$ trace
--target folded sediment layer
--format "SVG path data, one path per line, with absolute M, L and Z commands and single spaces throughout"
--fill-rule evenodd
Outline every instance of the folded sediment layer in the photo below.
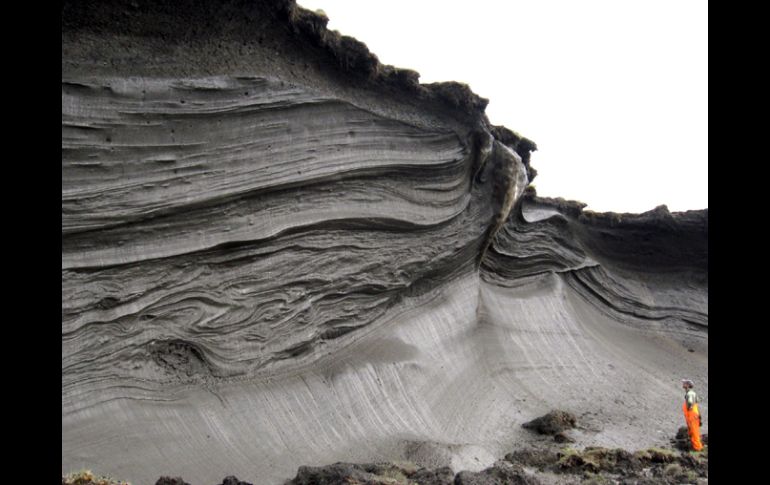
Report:
M 381 65 L 362 43 L 326 29 L 326 19 L 286 2 L 251 1 L 189 2 L 64 2 L 63 6 L 62 62 L 62 472 L 86 467 L 141 483 L 172 473 L 200 483 L 232 474 L 257 483 L 280 483 L 301 465 L 400 459 L 479 470 L 530 436 L 517 426 L 552 407 L 569 408 L 589 424 L 581 438 L 587 443 L 635 448 L 663 440 L 678 423 L 678 377 L 695 379 L 707 413 L 707 212 L 671 214 L 662 209 L 641 215 L 589 214 L 578 205 L 522 193 L 535 174 L 528 161 L 535 144 L 504 128 L 490 125 L 483 113 L 486 102 L 458 83 L 419 84 L 415 72 Z
M 532 192 L 527 192 L 505 226 L 497 234 L 482 264 L 482 273 L 486 279 L 502 286 L 514 285 L 530 276 L 548 272 L 560 273 L 575 290 L 619 321 L 627 320 L 631 325 L 650 325 L 675 331 L 700 331 L 708 325 L 708 214 L 707 210 L 670 214 L 664 205 L 644 214 L 599 214 L 582 211 L 582 204 L 538 197 Z
M 62 237 L 63 392 L 78 394 L 77 405 L 121 395 L 120 388 L 144 389 L 171 382 L 248 377 L 286 361 L 294 361 L 381 317 L 395 302 L 449 280 L 460 267 L 474 264 L 489 230 L 516 195 L 502 194 L 486 179 L 504 180 L 521 190 L 526 178 L 518 155 L 493 140 L 484 156 L 452 131 L 419 128 L 374 114 L 346 102 L 321 98 L 306 87 L 286 88 L 282 81 L 219 77 L 190 80 L 98 78 L 63 82 Z

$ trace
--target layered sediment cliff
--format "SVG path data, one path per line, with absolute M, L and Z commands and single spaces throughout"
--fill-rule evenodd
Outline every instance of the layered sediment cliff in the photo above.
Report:
M 381 65 L 362 43 L 326 29 L 327 19 L 288 2 L 244 1 L 209 2 L 63 2 L 62 33 L 62 471 L 85 466 L 143 483 L 173 473 L 205 481 L 232 474 L 270 484 L 292 476 L 298 465 L 401 458 L 479 470 L 524 437 L 518 426 L 553 404 L 600 415 L 583 438 L 601 445 L 653 444 L 661 427 L 679 422 L 677 378 L 685 375 L 697 381 L 707 410 L 708 232 L 707 211 L 670 214 L 663 208 L 641 215 L 592 214 L 575 203 L 540 198 L 524 189 L 536 174 L 529 164 L 534 143 L 502 127 L 491 126 L 483 112 L 486 102 L 460 83 L 419 84 L 416 72 Z

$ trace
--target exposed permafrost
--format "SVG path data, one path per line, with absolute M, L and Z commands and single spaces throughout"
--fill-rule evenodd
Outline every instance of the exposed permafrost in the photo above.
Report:
M 498 169 L 493 173 L 494 181 L 494 193 L 499 210 L 495 216 L 489 232 L 488 242 L 484 247 L 479 261 L 483 261 L 487 249 L 494 239 L 500 229 L 507 221 L 512 209 L 529 183 L 521 157 L 515 152 L 495 139 L 490 155 Z
M 417 72 L 382 65 L 363 43 L 326 29 L 326 19 L 281 1 L 63 2 L 62 17 L 62 471 L 87 468 L 141 482 L 178 474 L 200 483 L 234 474 L 259 483 L 278 483 L 294 474 L 298 465 L 408 458 L 481 469 L 529 437 L 517 426 L 556 406 L 595 421 L 582 442 L 631 448 L 656 444 L 663 428 L 678 428 L 678 379 L 684 375 L 698 382 L 702 411 L 707 419 L 708 211 L 672 214 L 663 208 L 640 215 L 592 214 L 576 203 L 539 198 L 524 189 L 536 174 L 528 161 L 535 144 L 503 127 L 491 126 L 483 112 L 486 102 L 460 83 L 419 84 Z

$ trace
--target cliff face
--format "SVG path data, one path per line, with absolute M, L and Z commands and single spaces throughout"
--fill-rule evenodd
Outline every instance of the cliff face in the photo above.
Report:
M 599 414 L 584 438 L 598 444 L 639 446 L 665 438 L 658 431 L 679 422 L 678 377 L 694 378 L 707 411 L 707 211 L 671 215 L 663 209 L 640 215 L 585 214 L 579 205 L 522 193 L 535 174 L 528 162 L 534 143 L 502 127 L 491 126 L 483 113 L 486 102 L 458 83 L 419 85 L 417 73 L 381 65 L 362 43 L 325 29 L 326 19 L 283 1 L 169 2 L 63 2 L 62 17 L 62 472 L 86 466 L 142 483 L 168 473 L 207 481 L 233 473 L 274 483 L 291 476 L 299 464 L 408 458 L 473 470 L 487 465 L 513 442 L 526 438 L 517 425 L 553 405 Z
M 671 214 L 664 205 L 644 214 L 600 214 L 582 211 L 582 204 L 555 199 L 540 198 L 529 191 L 520 201 L 520 210 L 510 216 L 505 226 L 496 236 L 487 257 L 482 261 L 481 270 L 484 279 L 499 286 L 514 286 L 547 273 L 557 274 L 575 291 L 616 320 L 635 326 L 663 327 L 692 335 L 699 335 L 708 327 L 708 210 Z

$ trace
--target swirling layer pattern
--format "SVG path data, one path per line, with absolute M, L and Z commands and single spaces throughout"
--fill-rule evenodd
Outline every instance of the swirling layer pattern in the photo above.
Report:
M 66 405 L 87 405 L 90 400 L 70 397 L 70 393 L 108 399 L 131 387 L 146 392 L 161 385 L 251 377 L 286 360 L 294 362 L 377 320 L 402 297 L 423 292 L 474 261 L 498 209 L 511 209 L 491 200 L 508 190 L 506 180 L 518 177 L 514 192 L 523 189 L 522 170 L 516 154 L 493 141 L 483 162 L 454 131 L 430 131 L 385 118 L 343 102 L 326 99 L 276 80 L 220 77 L 181 81 L 169 79 L 63 81 L 63 184 L 62 275 L 63 387 Z
M 560 274 L 569 285 L 598 308 L 609 313 L 616 319 L 636 326 L 649 324 L 672 331 L 698 331 L 694 327 L 708 327 L 707 211 L 694 211 L 671 215 L 664 207 L 642 214 L 583 214 L 581 206 L 537 197 L 529 194 L 521 200 L 517 211 L 511 214 L 507 224 L 497 234 L 483 263 L 482 273 L 487 280 L 503 286 L 515 286 L 535 275 L 552 272 Z
M 519 425 L 557 406 L 579 414 L 581 443 L 636 448 L 658 444 L 680 425 L 678 379 L 686 376 L 697 382 L 703 416 L 708 418 L 708 211 L 670 215 L 663 207 L 642 215 L 591 214 L 575 203 L 539 198 L 523 190 L 536 173 L 528 163 L 534 143 L 488 121 L 483 113 L 486 102 L 460 83 L 419 84 L 417 72 L 382 65 L 364 44 L 326 28 L 327 19 L 283 0 L 159 1 L 85 0 L 62 4 L 62 472 L 85 467 L 143 484 L 163 475 L 181 475 L 201 483 L 233 474 L 255 483 L 280 483 L 302 465 L 406 459 L 431 466 L 450 465 L 456 470 L 480 470 L 531 437 Z

